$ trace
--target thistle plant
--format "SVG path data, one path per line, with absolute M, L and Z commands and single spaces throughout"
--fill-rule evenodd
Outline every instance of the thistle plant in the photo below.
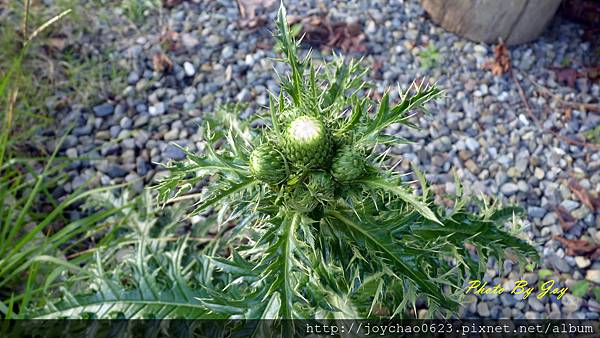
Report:
M 443 93 L 435 85 L 415 84 L 399 95 L 399 103 L 392 104 L 387 91 L 377 103 L 367 95 L 369 86 L 363 79 L 368 70 L 355 61 L 338 58 L 315 69 L 309 53 L 301 59 L 298 50 L 299 44 L 290 33 L 285 8 L 280 6 L 275 37 L 283 56 L 279 61 L 289 65 L 289 74 L 280 77 L 281 93 L 270 95 L 269 115 L 240 122 L 234 114 L 222 114 L 220 123 L 208 122 L 204 130 L 205 148 L 200 155 L 187 151 L 187 160 L 166 164 L 171 174 L 157 185 L 160 203 L 196 198 L 191 215 L 213 215 L 220 230 L 209 251 L 203 251 L 206 284 L 196 298 L 213 318 L 357 318 L 410 316 L 418 298 L 424 299 L 431 316 L 457 314 L 466 280 L 483 274 L 491 256 L 500 262 L 507 257 L 516 257 L 522 264 L 527 257 L 537 258 L 536 249 L 503 228 L 519 210 L 513 207 L 502 208 L 486 199 L 474 202 L 463 195 L 459 183 L 452 207 L 436 205 L 422 173 L 415 169 L 420 187 L 416 189 L 403 181 L 403 174 L 391 167 L 388 149 L 405 140 L 386 132 L 398 125 L 413 126 L 408 120 Z

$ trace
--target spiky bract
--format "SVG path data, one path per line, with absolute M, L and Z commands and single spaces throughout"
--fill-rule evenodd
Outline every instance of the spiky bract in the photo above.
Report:
M 322 121 L 314 117 L 303 115 L 290 122 L 285 131 L 284 138 L 284 149 L 287 156 L 294 165 L 302 167 L 315 167 L 320 168 L 325 167 L 330 161 L 332 146 L 329 132 L 324 125 Z
M 269 184 L 279 184 L 287 178 L 285 160 L 280 151 L 276 149 L 275 145 L 267 143 L 265 143 L 254 149 L 250 155 L 249 166 L 251 173 L 259 180 Z

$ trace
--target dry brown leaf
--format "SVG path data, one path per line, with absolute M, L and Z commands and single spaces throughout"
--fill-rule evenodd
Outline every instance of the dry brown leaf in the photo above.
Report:
M 259 49 L 269 50 L 273 48 L 274 47 L 270 44 L 266 42 L 259 42 L 256 44 L 256 48 Z
M 360 24 L 355 22 L 350 23 L 346 22 L 333 22 L 326 16 L 316 15 L 305 17 L 290 17 L 290 24 L 301 24 L 300 35 L 304 37 L 302 42 L 315 47 L 327 49 L 339 48 L 345 52 L 364 52 L 367 50 L 366 41 L 366 36 L 362 31 Z
M 577 220 L 563 207 L 559 205 L 555 208 L 555 212 L 557 213 L 560 225 L 563 230 L 566 231 L 570 230 Z
M 47 46 L 57 50 L 60 51 L 64 50 L 67 41 L 66 38 L 59 37 L 55 37 L 53 38 L 49 38 L 45 40 L 45 42 Z
M 564 115 L 566 119 L 567 120 L 571 120 L 572 118 L 572 109 L 569 107 L 568 106 L 565 110 Z
M 383 59 L 379 58 L 375 58 L 372 64 L 371 71 L 371 76 L 375 79 L 379 80 L 383 80 L 383 74 L 381 70 L 384 64 L 384 63 Z
M 173 67 L 173 63 L 168 56 L 161 52 L 157 53 L 153 56 L 153 68 L 156 72 L 167 73 L 172 71 Z
M 576 70 L 571 68 L 562 67 L 560 68 L 554 68 L 552 69 L 554 72 L 556 76 L 557 82 L 566 84 L 570 87 L 574 88 L 575 86 L 576 80 L 580 75 Z
M 483 65 L 483 68 L 490 70 L 494 76 L 500 76 L 507 73 L 511 70 L 511 64 L 510 55 L 507 47 L 505 43 L 501 41 L 494 48 L 494 59 L 487 62 Z
M 562 243 L 565 247 L 565 251 L 567 255 L 572 256 L 586 256 L 592 259 L 597 259 L 600 255 L 600 247 L 593 243 L 585 240 L 574 239 L 572 240 L 559 236 L 554 236 L 554 238 Z
M 168 27 L 164 29 L 163 30 L 159 38 L 159 42 L 164 48 L 169 50 L 174 51 L 181 48 L 181 44 L 178 32 L 172 30 Z
M 563 67 L 559 68 L 552 68 L 556 76 L 557 82 L 565 84 L 570 87 L 575 88 L 577 78 L 587 78 L 591 81 L 596 82 L 600 80 L 600 66 L 593 66 L 591 67 L 584 68 L 581 72 L 576 70 L 577 69 Z
M 573 179 L 571 179 L 568 186 L 582 203 L 587 207 L 593 212 L 600 208 L 600 197 L 594 196 L 588 191 L 583 188 L 578 182 Z
M 237 0 L 239 10 L 241 19 L 240 24 L 241 27 L 250 28 L 255 28 L 264 25 L 267 21 L 266 15 L 257 15 L 257 10 L 260 8 L 268 8 L 272 6 L 276 2 L 273 0 Z
M 174 7 L 182 2 L 182 0 L 163 0 L 162 3 L 163 7 L 169 9 Z
M 370 90 L 367 92 L 367 96 L 372 99 L 376 101 L 380 101 L 382 98 L 383 97 L 381 93 L 376 90 Z
M 600 66 L 593 66 L 595 67 L 590 67 L 585 70 L 586 75 L 591 81 L 595 81 L 596 82 L 600 81 Z M 598 32 L 600 33 L 600 29 Z

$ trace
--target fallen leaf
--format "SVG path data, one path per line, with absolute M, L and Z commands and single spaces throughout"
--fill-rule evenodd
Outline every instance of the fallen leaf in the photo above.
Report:
M 484 63 L 483 68 L 490 70 L 494 76 L 500 76 L 510 71 L 511 69 L 511 61 L 509 51 L 506 45 L 502 40 L 494 48 L 494 59 Z
M 574 88 L 577 78 L 581 76 L 581 74 L 576 70 L 572 68 L 562 67 L 558 68 L 552 68 L 556 76 L 557 80 L 557 82 L 566 84 L 568 86 Z
M 569 107 L 568 106 L 565 110 L 564 117 L 565 115 L 566 120 L 571 120 L 572 118 L 572 109 Z
M 178 5 L 183 1 L 181 0 L 163 0 L 162 3 L 164 8 L 165 8 L 169 9 L 174 7 Z
M 384 63 L 383 59 L 379 58 L 375 58 L 372 64 L 371 71 L 371 76 L 375 79 L 379 80 L 383 80 L 383 74 L 381 70 L 384 64 Z
M 559 236 L 554 236 L 554 240 L 555 239 L 559 241 L 564 245 L 566 254 L 573 257 L 578 256 L 586 256 L 592 259 L 597 259 L 600 255 L 600 247 L 593 243 L 585 240 L 574 239 L 572 240 Z
M 169 50 L 174 51 L 180 48 L 181 44 L 178 32 L 172 30 L 168 27 L 164 29 L 163 30 L 159 38 L 159 42 L 164 48 Z
M 163 73 L 167 73 L 172 71 L 173 67 L 173 63 L 168 56 L 161 52 L 157 52 L 153 57 L 153 67 L 154 71 Z
M 266 42 L 260 42 L 256 44 L 256 48 L 259 49 L 269 50 L 273 48 L 274 47 L 270 44 Z
M 571 179 L 568 186 L 582 203 L 587 207 L 593 212 L 600 208 L 600 197 L 594 196 L 588 191 L 581 186 L 578 182 L 573 179 Z
M 46 44 L 50 47 L 59 51 L 65 50 L 64 49 L 66 45 L 66 38 L 60 37 L 62 38 L 50 38 L 45 41 Z
M 257 15 L 258 8 L 268 8 L 272 6 L 276 2 L 273 0 L 237 0 L 238 7 L 240 14 L 241 19 L 240 24 L 241 27 L 250 28 L 255 28 L 264 25 L 267 21 L 266 15 Z
M 588 78 L 592 81 L 600 81 L 600 66 L 596 66 L 594 67 L 590 67 L 585 70 L 585 73 Z M 599 32 L 600 34 L 600 29 Z
M 301 26 L 299 35 L 304 37 L 302 42 L 317 48 L 329 49 L 338 48 L 346 52 L 364 52 L 367 50 L 366 41 L 366 35 L 362 33 L 362 28 L 358 22 L 332 22 L 328 16 L 324 15 L 312 15 L 307 17 L 291 17 L 289 21 L 291 25 L 299 24 Z
M 563 230 L 566 231 L 570 230 L 577 220 L 563 207 L 559 205 L 555 207 L 555 212 L 557 213 L 560 225 Z
M 381 100 L 382 96 L 383 95 L 379 92 L 375 90 L 369 90 L 366 95 L 367 96 L 372 99 L 376 101 L 377 101 Z

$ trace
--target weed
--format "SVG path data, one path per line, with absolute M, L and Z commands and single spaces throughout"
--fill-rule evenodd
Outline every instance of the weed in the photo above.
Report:
M 429 43 L 425 49 L 421 50 L 418 54 L 420 66 L 422 70 L 428 70 L 436 67 L 442 62 L 442 57 L 433 43 Z

